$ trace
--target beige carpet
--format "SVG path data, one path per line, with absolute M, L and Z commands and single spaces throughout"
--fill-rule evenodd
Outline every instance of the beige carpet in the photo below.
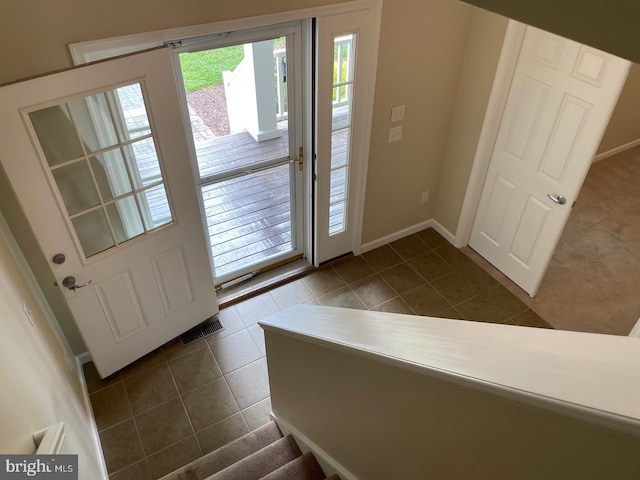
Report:
M 536 297 L 532 300 L 521 290 L 496 272 L 491 272 L 534 311 L 557 329 L 620 335 L 628 335 L 640 317 L 640 147 L 636 147 L 593 164 Z M 489 265 L 467 247 L 465 251 L 484 266 Z
M 226 445 L 205 455 L 161 478 L 160 480 L 315 480 L 340 480 L 336 474 L 326 478 L 320 466 L 312 453 L 308 452 L 303 455 L 294 439 L 291 435 L 283 436 L 275 423 L 271 422 Z

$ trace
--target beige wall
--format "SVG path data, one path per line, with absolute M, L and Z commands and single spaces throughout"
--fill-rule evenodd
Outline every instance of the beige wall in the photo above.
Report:
M 22 209 L 9 182 L 4 169 L 0 163 L 0 214 L 4 215 L 5 219 L 28 262 L 31 270 L 35 276 L 42 291 L 54 314 L 70 346 L 75 354 L 86 352 L 86 347 L 65 300 L 58 287 L 54 285 L 55 278 L 31 228 L 27 222 Z
M 478 9 L 474 9 L 469 34 L 468 41 L 457 91 L 453 115 L 439 181 L 434 213 L 434 218 L 442 224 L 446 229 L 455 234 L 464 199 L 485 114 L 508 22 L 507 18 Z
M 632 142 L 640 140 L 640 65 L 633 63 L 630 72 L 618 102 L 616 106 L 602 140 L 598 149 L 598 153 L 603 153 Z
M 30 454 L 36 452 L 32 436 L 33 432 L 59 422 L 64 422 L 66 435 L 63 452 L 79 454 L 80 478 L 100 478 L 101 465 L 93 435 L 91 418 L 85 407 L 83 391 L 76 373 L 65 360 L 63 349 L 49 323 L 15 258 L 3 231 L 4 220 L 0 215 L 0 322 L 2 333 L 0 337 L 0 375 L 3 393 L 0 397 L 0 452 L 7 454 Z M 23 311 L 23 300 L 33 313 L 34 327 L 29 324 Z
M 636 480 L 640 474 L 640 438 L 620 434 L 559 415 L 458 386 L 380 362 L 330 349 L 292 337 L 265 331 L 272 405 L 275 414 L 291 424 L 358 478 L 370 480 L 407 479 L 459 480 L 464 479 L 519 480 L 561 479 L 599 480 L 603 479 Z
M 5 54 L 0 72 L 0 84 L 6 82 L 71 66 L 72 62 L 67 46 L 71 43 L 188 25 L 192 25 L 279 12 L 326 4 L 340 3 L 340 0 L 280 0 L 268 2 L 257 0 L 229 1 L 185 0 L 178 2 L 171 0 L 112 0 L 105 2 L 94 0 L 31 0 L 27 2 L 3 2 L 0 35 L 3 45 L 10 45 Z
M 384 3 L 378 73 L 374 107 L 373 135 L 369 163 L 363 242 L 373 241 L 433 217 L 435 195 L 465 49 L 472 8 L 454 0 L 395 0 Z M 67 0 L 63 9 L 58 1 L 34 0 L 30 2 L 12 2 L 3 9 L 3 18 L 16 19 L 0 28 L 0 41 L 13 47 L 7 50 L 3 68 L 0 72 L 0 83 L 71 66 L 67 43 L 262 14 L 337 2 L 337 0 L 279 0 L 275 2 L 248 1 L 219 3 L 191 0 L 177 3 L 166 0 L 129 2 L 118 0 L 106 4 L 93 0 Z M 43 291 L 51 288 L 50 273 L 14 198 L 6 194 L 0 200 L 0 211 L 5 212 L 11 227 L 21 244 L 32 269 L 38 273 Z M 403 140 L 392 145 L 387 142 L 391 106 L 399 104 L 407 105 Z M 76 354 L 83 350 L 82 342 L 65 308 L 59 310 L 53 307 Z M 428 190 L 432 192 L 431 203 L 420 205 L 420 194 Z M 9 190 L 6 181 L 0 174 L 0 190 Z
M 633 61 L 640 63 L 640 31 L 637 26 L 640 18 L 640 3 L 636 0 L 591 1 L 579 0 L 548 0 L 526 1 L 502 0 L 464 0 L 465 2 L 497 13 L 595 47 Z
M 384 6 L 371 143 L 364 224 L 362 242 L 367 243 L 429 219 L 433 216 L 435 192 L 446 143 L 468 32 L 472 9 L 461 3 L 449 0 L 396 0 L 384 2 Z M 388 143 L 391 107 L 406 104 L 406 115 L 403 123 L 403 138 L 400 142 Z M 419 202 L 423 191 L 431 191 L 431 201 L 424 205 Z

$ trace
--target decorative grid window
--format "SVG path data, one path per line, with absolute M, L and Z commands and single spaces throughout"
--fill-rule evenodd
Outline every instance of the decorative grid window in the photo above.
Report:
M 348 186 L 349 182 L 352 128 L 352 113 L 354 86 L 355 44 L 355 34 L 338 36 L 334 38 L 334 59 L 332 109 L 331 164 L 329 215 L 329 237 L 346 231 L 349 191 Z
M 84 253 L 88 258 L 172 222 L 173 217 L 164 185 L 163 175 L 140 84 L 133 84 L 31 112 L 29 116 L 50 171 Z

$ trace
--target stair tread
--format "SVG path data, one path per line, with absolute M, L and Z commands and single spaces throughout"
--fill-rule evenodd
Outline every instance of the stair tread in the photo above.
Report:
M 283 436 L 274 421 L 269 423 L 205 455 L 161 478 L 161 480 L 203 480 L 232 465 L 240 460 L 283 438 Z
M 299 480 L 325 480 L 325 475 L 313 454 L 308 452 L 303 455 L 293 460 L 267 475 L 260 480 L 288 480 L 292 479 Z
M 291 435 L 287 436 L 278 440 L 208 477 L 207 480 L 236 480 L 241 478 L 243 480 L 258 480 L 298 457 L 302 455 L 295 441 Z

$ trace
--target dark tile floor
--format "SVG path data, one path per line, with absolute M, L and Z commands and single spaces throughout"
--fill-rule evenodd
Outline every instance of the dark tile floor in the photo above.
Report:
M 303 278 L 221 310 L 220 318 L 225 330 L 185 346 L 178 338 L 106 380 L 100 380 L 92 364 L 85 365 L 85 373 L 110 479 L 155 479 L 267 422 L 270 404 L 263 334 L 257 322 L 271 314 L 302 302 L 341 307 L 547 328 L 551 327 L 484 270 L 431 228 L 366 253 L 318 270 Z

